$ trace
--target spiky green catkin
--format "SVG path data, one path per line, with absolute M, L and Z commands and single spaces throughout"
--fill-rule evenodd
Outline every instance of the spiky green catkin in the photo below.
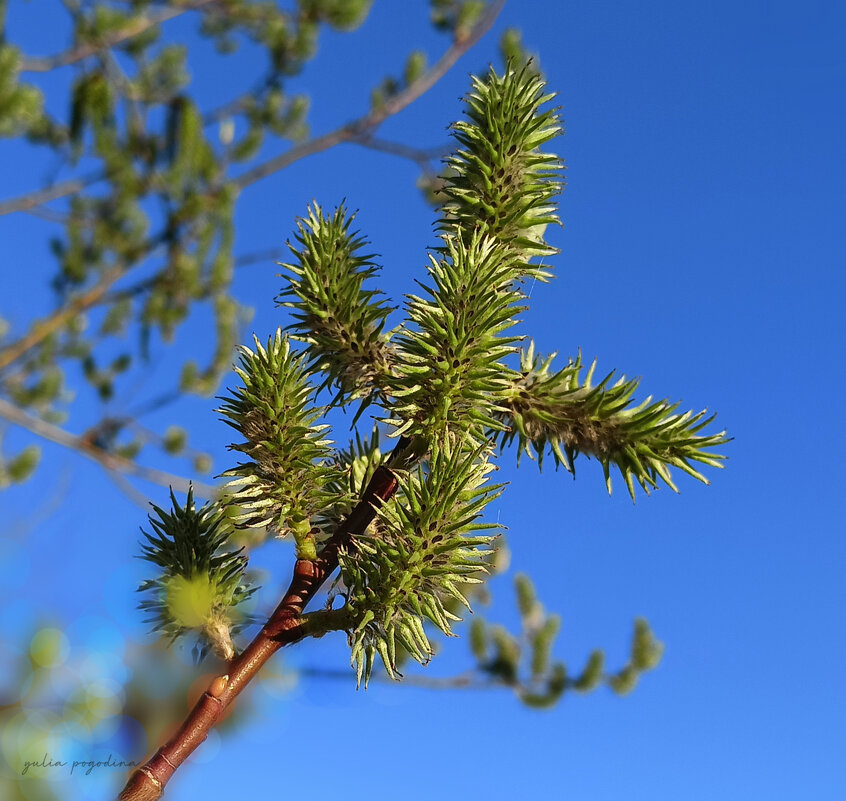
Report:
M 448 171 L 442 192 L 446 196 L 438 226 L 442 234 L 467 238 L 480 231 L 509 249 L 520 261 L 525 275 L 543 279 L 549 274 L 529 261 L 533 258 L 541 258 L 558 252 L 543 240 L 546 226 L 559 223 L 553 199 L 562 187 L 561 162 L 555 155 L 541 152 L 540 148 L 560 133 L 559 118 L 555 110 L 542 108 L 554 95 L 544 93 L 545 83 L 529 65 L 516 69 L 510 63 L 502 76 L 492 68 L 484 78 L 473 77 L 473 89 L 465 98 L 467 119 L 453 124 L 453 135 L 459 150 L 447 161 Z
M 502 429 L 502 393 L 513 374 L 503 363 L 517 338 L 502 334 L 514 324 L 523 296 L 514 286 L 526 277 L 545 278 L 548 274 L 530 261 L 556 252 L 542 238 L 547 225 L 557 222 L 553 199 L 560 189 L 558 158 L 539 149 L 560 132 L 555 111 L 541 108 L 552 97 L 543 93 L 544 82 L 527 67 L 517 71 L 509 67 L 501 77 L 492 69 L 484 79 L 473 78 L 473 91 L 466 97 L 467 119 L 453 125 L 453 135 L 459 150 L 448 162 L 443 192 L 445 198 L 438 226 L 442 241 L 428 268 L 433 287 L 424 287 L 425 297 L 409 296 L 408 313 L 410 325 L 394 339 L 398 353 L 389 393 L 393 399 L 390 422 L 401 432 L 428 439 L 468 434 L 483 442 L 491 430 Z
M 407 308 L 410 325 L 395 337 L 397 354 L 394 374 L 390 381 L 391 408 L 389 422 L 396 427 L 395 433 L 419 437 L 426 441 L 469 435 L 480 442 L 486 441 L 488 429 L 502 427 L 498 415 L 505 411 L 498 401 L 510 387 L 511 371 L 500 362 L 514 350 L 515 337 L 503 334 L 513 326 L 521 295 L 512 285 L 521 274 L 520 262 L 496 241 L 487 236 L 475 234 L 468 238 L 445 238 L 443 258 L 431 256 L 428 271 L 434 287 L 423 286 L 426 296 L 409 296 Z
M 561 185 L 559 160 L 539 149 L 562 131 L 556 111 L 542 108 L 553 97 L 544 93 L 544 82 L 530 64 L 515 70 L 511 64 L 501 76 L 491 69 L 485 78 L 474 78 L 472 92 L 466 97 L 467 119 L 452 126 L 459 150 L 448 162 L 449 171 L 442 190 L 446 197 L 439 225 L 441 233 L 470 241 L 483 233 L 511 253 L 524 275 L 545 279 L 548 273 L 529 261 L 556 252 L 542 238 L 547 225 L 556 222 L 554 199 Z M 522 371 L 504 400 L 500 394 L 487 400 L 498 421 L 491 431 L 501 430 L 503 443 L 518 437 L 521 451 L 537 451 L 540 461 L 549 447 L 557 461 L 572 471 L 574 458 L 579 452 L 595 457 L 601 462 L 610 491 L 610 465 L 617 466 L 633 498 L 635 482 L 648 492 L 662 481 L 676 490 L 669 468 L 675 467 L 705 481 L 693 462 L 719 466 L 722 458 L 711 451 L 728 440 L 723 432 L 706 436 L 699 433 L 712 420 L 703 413 L 674 414 L 678 405 L 648 400 L 636 407 L 630 403 L 638 382 L 623 378 L 611 385 L 612 375 L 595 387 L 591 386 L 592 368 L 585 382 L 579 380 L 581 362 L 572 362 L 559 372 L 551 374 L 548 361 L 535 360 L 531 349 L 523 358 Z
M 510 428 L 499 437 L 503 446 L 516 438 L 520 450 L 541 463 L 546 452 L 550 450 L 556 462 L 572 473 L 578 454 L 595 457 L 602 465 L 609 493 L 611 489 L 610 466 L 614 464 L 622 476 L 631 495 L 635 497 L 635 481 L 647 492 L 658 486 L 659 479 L 678 492 L 669 468 L 675 467 L 706 483 L 707 479 L 692 464 L 701 463 L 720 468 L 725 457 L 712 451 L 730 440 L 724 431 L 712 434 L 700 434 L 715 419 L 704 412 L 675 414 L 679 405 L 647 398 L 638 405 L 632 401 L 639 379 L 628 380 L 622 376 L 613 381 L 613 371 L 597 384 L 592 384 L 596 361 L 582 378 L 583 366 L 580 356 L 557 371 L 552 369 L 553 355 L 543 358 L 535 355 L 533 343 L 521 353 L 521 372 L 504 403 L 509 412 L 502 419 Z
M 180 505 L 171 491 L 172 510 L 168 512 L 157 506 L 149 517 L 152 533 L 143 532 L 147 543 L 142 545 L 142 557 L 160 569 L 160 576 L 144 581 L 138 589 L 150 595 L 138 605 L 152 615 L 145 621 L 153 623 L 153 630 L 172 640 L 191 631 L 198 635 L 203 653 L 209 647 L 225 660 L 233 656 L 232 635 L 247 621 L 238 608 L 256 591 L 244 575 L 248 559 L 241 549 L 228 549 L 230 529 L 225 523 L 219 507 L 209 503 L 197 509 L 190 489 L 185 504 Z
M 401 477 L 399 493 L 379 510 L 377 524 L 340 553 L 341 576 L 348 590 L 347 605 L 355 622 L 350 632 L 351 658 L 357 668 L 358 680 L 367 682 L 376 653 L 380 656 L 389 675 L 396 677 L 396 653 L 399 645 L 418 661 L 425 664 L 433 651 L 423 628 L 427 620 L 450 635 L 452 621 L 459 619 L 447 609 L 447 599 L 454 598 L 467 605 L 461 586 L 480 582 L 478 576 L 486 571 L 484 556 L 494 537 L 489 532 L 495 525 L 476 522 L 488 502 L 498 495 L 500 487 L 486 484 L 491 468 L 480 449 L 464 450 L 446 445 L 435 445 L 428 465 Z
M 368 399 L 382 384 L 390 369 L 390 350 L 383 330 L 391 308 L 384 303 L 382 292 L 364 286 L 378 271 L 372 255 L 361 253 L 366 241 L 350 229 L 355 215 L 348 215 L 342 204 L 328 217 L 316 203 L 309 207 L 306 218 L 299 221 L 295 245 L 289 245 L 295 261 L 281 265 L 290 273 L 286 277 L 288 284 L 277 299 L 279 305 L 291 308 L 293 321 L 289 327 L 295 339 L 307 343 L 310 367 L 324 372 L 327 385 L 337 389 L 337 401 L 345 402 L 359 398 Z
M 235 500 L 242 510 L 234 522 L 245 527 L 269 527 L 281 536 L 293 531 L 302 557 L 313 557 L 312 518 L 328 506 L 334 498 L 328 484 L 338 478 L 338 469 L 331 464 L 332 453 L 330 442 L 322 437 L 328 426 L 316 424 L 324 409 L 312 405 L 314 389 L 309 382 L 310 373 L 306 355 L 293 353 L 287 338 L 278 330 L 264 348 L 256 338 L 254 351 L 242 346 L 237 371 L 244 385 L 230 392 L 219 411 L 227 422 L 247 440 L 229 447 L 246 455 L 251 460 L 223 473 L 233 479 L 227 486 L 236 491 Z

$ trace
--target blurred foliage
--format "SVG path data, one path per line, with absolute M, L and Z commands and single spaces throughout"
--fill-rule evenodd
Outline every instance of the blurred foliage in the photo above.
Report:
M 178 651 L 157 642 L 142 644 L 130 641 L 118 649 L 120 633 L 103 619 L 99 631 L 89 631 L 84 642 L 73 642 L 61 629 L 47 625 L 37 628 L 19 651 L 8 638 L 2 651 L 5 685 L 0 687 L 0 747 L 7 770 L 0 771 L 0 796 L 6 801 L 51 801 L 77 797 L 79 776 L 88 767 L 72 765 L 74 761 L 139 762 L 173 723 L 174 716 L 187 712 L 223 664 L 212 658 L 200 668 Z M 102 798 L 114 794 L 125 779 L 126 766 L 96 766 L 85 780 L 106 782 Z M 226 731 L 249 718 L 254 711 L 249 692 L 222 720 L 219 730 Z M 279 671 L 270 671 L 261 678 L 271 686 L 280 682 Z
M 532 707 L 547 708 L 553 706 L 566 691 L 589 692 L 602 685 L 608 686 L 617 694 L 624 695 L 634 689 L 642 673 L 658 667 L 664 646 L 656 640 L 647 622 L 641 618 L 636 618 L 628 662 L 614 673 L 606 673 L 604 652 L 600 650 L 593 651 L 581 671 L 571 675 L 563 661 L 553 659 L 553 649 L 561 627 L 560 616 L 548 614 L 538 600 L 533 583 L 527 574 L 516 574 L 514 581 L 517 608 L 520 614 L 521 630 L 514 634 L 502 625 L 491 625 L 480 617 L 475 617 L 470 625 L 469 637 L 473 654 L 477 661 L 476 671 L 482 676 L 512 689 L 520 700 Z
M 5 210 L 33 210 L 55 227 L 48 240 L 57 265 L 50 284 L 56 313 L 23 329 L 0 325 L 0 397 L 54 425 L 64 421 L 71 398 L 82 396 L 86 384 L 101 402 L 126 408 L 129 420 L 187 394 L 213 395 L 230 364 L 250 314 L 232 292 L 236 266 L 234 216 L 246 173 L 260 165 L 269 148 L 294 145 L 308 138 L 309 97 L 288 87 L 315 57 L 325 30 L 354 33 L 368 17 L 372 0 L 297 0 L 284 4 L 238 0 L 192 3 L 184 9 L 144 0 L 99 0 L 90 4 L 68 3 L 52 23 L 66 27 L 68 49 L 49 55 L 25 53 L 13 42 L 0 38 L 0 137 L 23 139 L 55 160 L 53 183 L 0 205 Z M 140 377 L 150 370 L 154 345 L 175 342 L 180 328 L 191 318 L 210 326 L 203 346 L 183 350 L 180 383 L 141 404 L 128 404 Z M 186 450 L 172 430 L 132 435 L 126 422 L 111 414 L 88 433 L 98 448 L 135 460 L 145 448 L 156 448 L 159 456 L 188 457 L 200 471 L 210 469 L 207 458 Z M 243 91 L 211 107 L 201 107 L 196 98 L 204 77 L 194 72 L 192 52 L 209 39 L 223 63 L 237 59 Z M 475 2 L 431 3 L 433 24 L 456 42 L 464 40 L 485 4 Z M 426 76 L 427 53 L 412 48 L 397 78 L 387 78 L 373 90 L 374 109 Z M 0 488 L 33 472 L 34 450 L 0 461 Z M 197 39 L 189 45 L 174 40 L 166 21 L 182 13 L 196 21 Z M 42 74 L 61 70 L 70 77 L 64 84 L 42 79 Z M 237 55 L 246 50 L 264 57 L 247 61 Z M 252 75 L 243 64 L 257 64 Z

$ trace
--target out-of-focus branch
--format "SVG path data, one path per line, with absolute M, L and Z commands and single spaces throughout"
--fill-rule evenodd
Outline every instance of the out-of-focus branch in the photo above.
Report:
M 135 488 L 127 478 L 122 474 L 113 470 L 107 470 L 106 475 L 119 490 L 131 501 L 140 508 L 149 511 L 150 506 L 150 502 L 146 495 Z
M 153 288 L 166 278 L 166 270 L 139 281 L 135 284 L 103 295 L 97 302 L 106 304 L 135 297 Z M 265 250 L 247 253 L 237 257 L 233 260 L 233 267 L 241 267 L 264 261 L 272 261 L 284 255 L 284 250 L 280 248 L 271 248 Z
M 365 148 L 413 161 L 424 170 L 430 170 L 432 162 L 446 155 L 449 148 L 448 144 L 438 148 L 426 149 L 416 148 L 402 143 L 371 136 L 363 136 L 349 141 L 354 144 Z
M 175 18 L 189 11 L 196 10 L 215 1 L 213 0 L 189 0 L 189 2 L 182 2 L 167 6 L 156 12 L 136 17 L 125 26 L 96 41 L 88 42 L 71 48 L 53 56 L 24 58 L 21 63 L 21 72 L 47 72 L 57 68 L 72 64 L 144 32 L 150 28 Z
M 31 349 L 36 346 L 79 314 L 95 305 L 109 289 L 126 272 L 121 265 L 105 271 L 97 282 L 87 291 L 75 297 L 47 318 L 34 324 L 24 336 L 0 350 L 0 370 L 7 367 Z
M 285 252 L 283 248 L 269 248 L 264 250 L 245 253 L 234 258 L 234 267 L 248 266 L 256 263 L 276 261 L 284 256 Z
M 499 688 L 513 688 L 504 681 L 481 676 L 477 670 L 470 670 L 454 676 L 441 677 L 425 676 L 416 674 L 403 676 L 401 680 L 397 681 L 382 674 L 374 674 L 372 680 L 389 685 L 398 686 L 411 686 L 426 689 L 446 690 L 453 689 L 468 689 L 487 690 Z M 332 670 L 317 668 L 303 668 L 296 671 L 298 675 L 309 678 L 351 681 L 354 676 L 353 671 Z
M 104 271 L 97 282 L 88 290 L 72 298 L 48 317 L 34 324 L 25 335 L 0 350 L 0 371 L 12 364 L 25 353 L 42 342 L 48 337 L 79 314 L 98 304 L 113 284 L 128 271 L 125 264 L 117 264 Z M 151 254 L 165 239 L 166 231 L 150 238 L 140 245 L 127 259 L 130 265 L 134 265 L 140 257 Z
M 502 8 L 506 0 L 493 0 L 469 34 L 456 40 L 433 66 L 403 90 L 390 98 L 382 105 L 356 120 L 337 129 L 293 147 L 287 151 L 241 174 L 233 183 L 240 189 L 257 182 L 303 158 L 326 150 L 342 142 L 355 142 L 366 143 L 369 138 L 372 142 L 372 133 L 384 121 L 402 110 L 425 93 L 490 29 Z
M 105 175 L 99 173 L 95 175 L 73 179 L 54 184 L 51 186 L 0 202 L 0 216 L 23 211 L 29 211 L 48 202 L 77 193 L 86 187 L 101 180 L 105 179 Z
M 22 427 L 47 440 L 76 451 L 98 463 L 109 471 L 116 471 L 137 477 L 184 493 L 192 486 L 196 495 L 212 499 L 217 493 L 216 487 L 192 481 L 160 470 L 139 465 L 133 461 L 99 448 L 83 435 L 75 435 L 57 426 L 33 416 L 4 399 L 0 398 L 0 417 L 15 425 Z

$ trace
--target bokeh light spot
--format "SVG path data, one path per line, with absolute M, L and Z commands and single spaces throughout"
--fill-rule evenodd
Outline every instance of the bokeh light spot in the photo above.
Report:
M 69 644 L 66 636 L 61 630 L 50 627 L 46 627 L 39 630 L 33 637 L 30 644 L 30 655 L 37 666 L 48 668 L 55 667 L 64 663 L 69 655 Z

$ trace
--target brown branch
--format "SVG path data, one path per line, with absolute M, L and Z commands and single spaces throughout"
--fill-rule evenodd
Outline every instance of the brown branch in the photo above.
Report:
M 163 270 L 130 286 L 107 293 L 97 303 L 107 304 L 133 298 L 153 288 L 158 284 L 167 280 L 168 274 L 168 269 L 166 266 Z M 257 262 L 274 260 L 284 255 L 284 250 L 280 248 L 273 248 L 260 251 L 246 253 L 233 259 L 232 263 L 234 267 L 248 266 Z
M 273 261 L 274 263 L 285 255 L 284 249 L 276 247 L 263 250 L 246 253 L 236 257 L 233 263 L 235 267 L 249 266 L 256 263 Z
M 325 545 L 316 560 L 298 559 L 286 594 L 264 627 L 243 652 L 230 662 L 227 674 L 214 679 L 176 733 L 143 766 L 133 773 L 119 797 L 119 801 L 153 801 L 161 797 L 165 785 L 179 766 L 200 745 L 228 707 L 276 651 L 313 633 L 323 633 L 326 629 L 310 631 L 303 617 L 304 609 L 338 565 L 338 552 L 353 536 L 363 533 L 375 516 L 377 507 L 392 497 L 398 488 L 397 477 L 384 465 L 377 468 L 358 504 Z M 398 457 L 404 450 L 406 443 L 402 438 L 393 454 Z
M 106 178 L 105 174 L 99 173 L 95 175 L 80 178 L 72 179 L 4 201 L 0 201 L 0 216 L 22 211 L 29 211 L 48 202 L 77 193 L 88 186 Z
M 470 33 L 454 42 L 435 64 L 420 77 L 403 90 L 390 98 L 378 108 L 342 127 L 296 146 L 281 154 L 241 174 L 233 183 L 240 189 L 255 183 L 303 158 L 322 152 L 340 143 L 364 140 L 384 121 L 402 110 L 421 96 L 446 74 L 462 55 L 470 49 L 490 28 L 504 5 L 505 0 L 494 0 L 488 7 Z
M 24 58 L 21 63 L 20 72 L 47 72 L 57 68 L 72 64 L 142 33 L 150 28 L 175 18 L 187 12 L 201 8 L 215 0 L 192 0 L 168 6 L 153 14 L 137 16 L 123 27 L 98 40 L 78 45 L 53 56 Z
M 104 271 L 97 282 L 89 289 L 73 298 L 48 317 L 34 324 L 25 335 L 0 350 L 0 371 L 6 368 L 31 349 L 39 344 L 79 314 L 98 304 L 113 284 L 127 272 L 125 264 L 117 264 Z M 165 239 L 167 235 L 166 231 L 147 240 L 127 255 L 127 261 L 131 264 L 143 256 L 151 254 Z
M 357 135 L 349 135 L 329 144 L 322 142 L 324 137 L 304 143 L 284 153 L 291 159 L 283 166 L 288 166 L 292 163 L 315 153 L 322 152 L 330 147 L 345 141 L 362 147 L 412 160 L 424 169 L 432 162 L 447 152 L 446 148 L 420 149 L 400 143 L 378 138 L 365 132 Z M 52 201 L 75 194 L 88 186 L 108 178 L 107 173 L 98 173 L 81 178 L 72 179 L 4 201 L 0 201 L 0 216 L 21 212 L 25 212 L 41 216 L 49 221 L 62 223 L 66 222 L 66 216 L 49 210 L 37 211 L 38 207 Z M 305 147 L 316 143 L 318 147 L 310 148 Z
M 463 689 L 486 690 L 501 688 L 513 689 L 513 686 L 502 681 L 482 677 L 477 670 L 473 669 L 454 676 L 438 677 L 415 674 L 404 676 L 399 680 L 394 680 L 385 675 L 374 675 L 370 680 L 396 687 L 409 686 L 426 689 L 444 690 L 455 689 Z M 347 680 L 351 679 L 351 672 L 309 667 L 295 671 L 298 675 L 318 679 Z
M 402 143 L 371 136 L 362 136 L 349 141 L 362 147 L 413 161 L 424 171 L 431 171 L 431 162 L 443 157 L 450 151 L 448 145 L 438 148 L 425 149 L 417 148 Z
M 135 488 L 133 484 L 122 474 L 113 470 L 107 470 L 106 475 L 119 490 L 132 502 L 140 508 L 148 512 L 150 506 L 150 502 L 147 496 Z
M 70 219 L 70 215 L 47 208 L 40 208 L 36 207 L 25 211 L 25 213 L 48 222 L 55 223 L 62 225 L 66 225 Z
M 109 470 L 128 474 L 165 487 L 171 487 L 181 492 L 187 492 L 192 485 L 196 495 L 211 499 L 217 495 L 217 489 L 212 486 L 196 482 L 192 482 L 182 477 L 160 470 L 139 465 L 135 462 L 98 447 L 83 435 L 75 435 L 57 426 L 31 415 L 10 402 L 0 398 L 0 417 L 16 425 L 27 429 L 42 438 L 78 452 Z
M 39 344 L 79 314 L 97 304 L 100 299 L 108 290 L 125 272 L 123 266 L 115 266 L 104 272 L 96 283 L 87 291 L 75 297 L 47 318 L 34 324 L 27 334 L 0 350 L 0 371 L 7 367 L 31 349 Z

